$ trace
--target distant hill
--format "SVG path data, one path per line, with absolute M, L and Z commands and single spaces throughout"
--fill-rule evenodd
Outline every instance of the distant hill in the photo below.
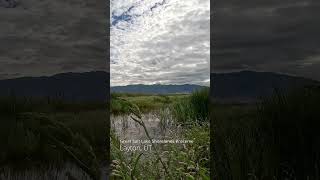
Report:
M 142 84 L 123 86 L 117 86 L 109 88 L 109 80 L 110 74 L 102 71 L 95 71 L 97 72 L 75 73 L 64 73 L 51 76 L 35 77 L 26 77 L 4 80 L 0 80 L 0 96 L 7 96 L 11 94 L 22 97 L 24 96 L 29 97 L 62 97 L 69 100 L 76 100 L 105 101 L 110 90 L 112 92 L 133 93 L 156 94 L 189 93 L 202 88 L 203 86 L 189 84 L 181 85 L 162 85 L 158 84 L 150 85 L 142 85 Z M 211 86 L 210 90 L 215 100 L 215 101 L 228 102 L 250 102 L 255 101 L 258 97 L 271 95 L 275 88 L 282 89 L 288 89 L 296 87 L 301 87 L 309 85 L 319 85 L 320 82 L 304 78 L 266 72 L 241 71 L 241 72 L 211 74 Z
M 111 87 L 111 92 L 128 93 L 155 94 L 167 94 L 186 93 L 191 93 L 204 87 L 205 86 L 194 85 L 190 84 L 178 85 L 163 85 L 159 84 L 149 85 L 137 84 L 137 85 L 117 86 Z
M 216 101 L 229 102 L 249 102 L 256 101 L 259 97 L 271 95 L 274 91 L 274 89 L 280 89 L 285 90 L 312 85 L 319 85 L 318 81 L 307 79 L 302 77 L 298 77 L 280 74 L 268 72 L 240 71 L 242 72 L 224 73 L 211 73 L 211 92 L 213 96 Z
M 13 79 L 4 80 L 0 80 L 0 96 L 7 96 L 11 94 L 20 97 L 26 96 L 27 97 L 60 97 L 64 99 L 70 100 L 83 101 L 105 101 L 109 92 L 108 85 L 109 87 L 109 73 L 101 71 L 95 71 L 97 72 L 75 73 L 64 73 L 51 76 L 35 77 L 25 77 Z

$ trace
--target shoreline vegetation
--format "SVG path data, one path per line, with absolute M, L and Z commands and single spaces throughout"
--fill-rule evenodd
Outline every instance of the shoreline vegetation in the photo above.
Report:
M 19 98 L 13 95 L 0 98 L 0 115 L 1 119 L 0 134 L 0 160 L 1 170 L 0 177 L 9 180 L 27 175 L 34 179 L 40 179 L 47 176 L 49 171 L 57 177 L 75 177 L 79 179 L 100 179 L 102 171 L 106 170 L 109 153 L 106 149 L 106 129 L 108 125 L 108 111 L 115 116 L 129 116 L 141 126 L 145 126 L 141 118 L 144 113 L 158 111 L 165 108 L 170 112 L 174 125 L 182 128 L 179 139 L 193 140 L 194 142 L 182 145 L 154 143 L 152 153 L 133 153 L 127 154 L 120 150 L 120 140 L 112 128 L 110 133 L 111 179 L 123 178 L 132 179 L 152 178 L 157 179 L 162 178 L 209 179 L 210 174 L 216 179 L 220 177 L 227 179 L 286 179 L 319 179 L 320 169 L 320 147 L 319 143 L 320 115 L 318 109 L 318 103 L 320 99 L 320 89 L 317 85 L 286 91 L 278 89 L 270 97 L 263 97 L 255 104 L 227 104 L 209 103 L 209 88 L 189 94 L 152 95 L 130 94 L 111 94 L 110 108 L 106 103 L 96 102 L 74 102 L 56 98 Z M 210 130 L 214 136 L 210 150 L 209 122 L 211 123 Z M 213 154 L 213 159 L 209 162 L 209 153 Z M 166 119 L 167 114 L 163 113 L 161 118 Z M 214 167 L 211 173 L 210 166 Z M 149 130 L 145 128 L 146 135 Z
M 110 104 L 111 109 L 110 113 L 114 115 L 118 115 L 131 113 L 130 112 L 127 105 L 129 103 L 130 103 L 134 104 L 139 107 L 139 110 L 144 113 L 159 109 L 175 101 L 185 98 L 189 96 L 189 94 L 170 94 L 166 95 L 148 94 L 140 94 L 134 93 L 136 94 L 124 93 L 111 93 L 111 106 Z M 124 99 L 128 102 L 122 101 L 120 101 Z
M 0 161 L 1 169 L 0 177 L 10 180 L 15 178 L 22 179 L 42 179 L 48 175 L 51 171 L 51 175 L 58 178 L 92 179 L 94 180 L 98 179 L 102 176 L 109 152 L 106 149 L 106 128 L 108 128 L 107 103 L 99 102 L 81 102 L 67 101 L 57 98 L 22 98 L 12 95 L 0 98 L 0 115 L 1 119 L 0 136 Z
M 211 162 L 213 179 L 237 179 L 241 180 L 256 179 L 306 179 L 315 180 L 320 178 L 320 148 L 319 139 L 320 135 L 319 131 L 320 127 L 320 113 L 318 104 L 320 100 L 320 86 L 309 86 L 307 87 L 287 90 L 275 89 L 273 95 L 267 97 L 263 97 L 255 104 L 236 104 L 224 105 L 212 103 L 210 108 L 212 125 L 211 130 L 214 137 L 211 144 L 213 159 Z
M 143 127 L 145 133 L 147 138 L 151 143 L 153 150 L 149 153 L 144 153 L 132 152 L 129 154 L 121 150 L 121 143 L 119 138 L 113 130 L 111 130 L 111 179 L 116 179 L 120 178 L 125 179 L 187 179 L 209 179 L 209 142 L 210 144 L 208 110 L 209 102 L 209 89 L 205 88 L 190 94 L 149 95 L 125 94 L 111 94 L 111 107 L 110 112 L 115 115 L 122 116 L 127 115 L 138 124 Z M 183 130 L 179 137 L 189 140 L 193 140 L 193 143 L 183 143 L 179 145 L 170 143 L 163 144 L 161 143 L 155 143 L 151 140 L 157 137 L 151 137 L 150 133 L 142 119 L 144 113 L 163 110 L 168 109 L 172 116 L 174 126 L 182 126 Z M 169 119 L 168 114 L 164 114 L 160 119 Z

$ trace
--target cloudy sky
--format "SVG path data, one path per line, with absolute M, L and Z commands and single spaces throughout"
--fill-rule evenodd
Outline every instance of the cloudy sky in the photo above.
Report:
M 18 4 L 13 8 L 9 6 L 6 0 L 0 0 L 0 79 L 11 78 L 25 76 L 33 76 L 50 75 L 63 72 L 80 72 L 98 70 L 106 70 L 109 63 L 106 62 L 107 57 L 106 53 L 107 43 L 106 37 L 107 31 L 107 22 L 106 15 L 107 7 L 105 1 L 95 0 L 20 0 Z
M 320 1 L 316 0 L 263 0 L 259 1 L 253 0 L 223 0 L 214 2 L 214 16 L 213 20 L 214 26 L 212 33 L 213 43 L 213 57 L 211 65 L 213 71 L 218 72 L 224 72 L 244 70 L 270 71 L 302 76 L 315 79 L 320 80 L 320 8 Z
M 196 84 L 209 85 L 210 59 L 210 0 L 189 0 L 185 1 L 177 0 L 111 0 L 110 23 L 111 24 L 110 41 L 111 51 L 110 58 L 111 86 L 134 84 L 152 84 L 156 83 L 167 84 Z

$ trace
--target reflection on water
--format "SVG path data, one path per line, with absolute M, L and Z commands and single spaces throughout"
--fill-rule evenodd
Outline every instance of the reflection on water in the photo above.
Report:
M 168 137 L 174 137 L 178 135 L 180 131 L 180 128 L 175 126 L 172 119 L 172 115 L 170 114 L 169 110 L 160 110 L 151 112 L 142 115 L 142 119 L 152 139 L 153 137 L 158 139 Z M 128 115 L 123 115 L 119 116 L 111 115 L 111 126 L 112 128 L 120 139 L 146 139 L 145 131 L 144 131 L 143 127 L 136 122 Z

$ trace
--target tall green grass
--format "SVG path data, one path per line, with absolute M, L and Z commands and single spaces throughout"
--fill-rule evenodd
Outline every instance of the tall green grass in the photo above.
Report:
M 213 142 L 213 150 L 214 158 L 213 163 L 215 179 L 280 179 L 319 179 L 320 147 L 320 120 L 320 112 L 318 106 L 320 99 L 320 89 L 316 87 L 310 87 L 301 89 L 286 91 L 276 90 L 273 96 L 262 98 L 260 102 L 255 106 L 241 106 L 225 107 L 213 106 L 212 125 L 214 137 Z
M 208 123 L 204 123 L 204 126 L 199 126 L 197 122 L 191 126 L 185 127 L 180 138 L 182 138 L 195 141 L 193 142 L 195 143 L 182 145 L 174 144 L 167 144 L 164 146 L 159 146 L 152 143 L 153 151 L 146 154 L 136 153 L 127 154 L 120 150 L 120 143 L 118 138 L 115 134 L 115 132 L 112 133 L 111 138 L 112 143 L 111 148 L 112 168 L 111 179 L 205 179 L 209 179 L 209 128 Z M 208 91 L 203 90 L 203 91 L 196 92 L 190 96 L 180 100 L 169 109 L 172 110 L 177 110 L 173 108 L 178 106 L 191 108 L 198 105 L 202 107 L 199 108 L 191 109 L 188 110 L 193 112 L 194 121 L 208 121 L 208 112 L 204 111 L 208 109 L 207 104 Z M 121 102 L 130 112 L 129 114 L 133 120 L 143 127 L 147 137 L 151 139 L 148 130 L 141 119 L 141 113 L 138 105 L 134 104 L 127 100 L 119 99 Z M 187 110 L 183 111 L 179 111 L 179 113 L 187 113 Z M 168 113 L 160 113 L 164 116 L 169 115 Z M 160 117 L 164 119 L 172 117 Z
M 61 180 L 68 179 L 84 180 L 88 180 L 92 178 L 89 176 L 83 171 L 78 167 L 73 164 L 69 163 L 65 163 L 63 166 L 49 165 L 40 165 L 36 166 L 28 167 L 22 170 L 21 169 L 17 169 L 10 167 L 1 167 L 0 170 L 0 179 L 3 180 L 43 180 L 48 179 Z
M 108 154 L 106 150 L 106 138 L 107 119 L 106 105 L 98 103 L 72 102 L 67 102 L 57 99 L 46 99 L 18 98 L 14 96 L 4 97 L 0 99 L 0 166 L 9 168 L 18 167 L 22 170 L 28 167 L 36 166 L 40 164 L 49 165 L 60 167 L 67 161 L 77 165 L 93 179 L 98 179 L 100 175 L 99 168 L 101 161 L 105 160 Z
M 11 127 L 8 127 L 7 134 L 1 134 L 1 165 L 15 164 L 23 167 L 27 167 L 34 164 L 35 162 L 42 163 L 60 164 L 66 161 L 71 161 L 77 165 L 90 175 L 93 179 L 97 179 L 98 175 L 98 162 L 92 147 L 84 137 L 77 133 L 72 132 L 70 128 L 59 122 L 53 120 L 42 114 L 30 113 L 25 113 L 18 116 L 16 119 L 12 120 Z
M 127 106 L 126 101 L 131 103 L 132 103 L 138 106 L 141 112 L 146 112 L 155 111 L 164 107 L 166 107 L 170 104 L 184 98 L 190 96 L 188 95 L 184 94 L 180 94 L 158 95 L 152 95 L 144 94 L 140 95 L 136 94 L 118 93 L 112 93 L 111 96 L 111 106 L 110 111 L 111 113 L 117 115 L 127 114 L 131 113 Z M 123 101 L 121 100 L 127 100 Z
M 154 149 L 150 154 L 145 154 L 138 152 L 134 152 L 127 154 L 120 150 L 120 141 L 112 132 L 111 141 L 112 142 L 111 149 L 111 157 L 112 161 L 111 166 L 112 171 L 111 175 L 111 179 L 202 179 L 204 180 L 209 179 L 209 174 L 210 170 L 209 165 L 209 131 L 208 127 L 204 127 L 194 126 L 194 127 L 184 131 L 184 137 L 187 139 L 194 140 L 194 144 L 187 144 L 184 146 L 180 146 L 176 144 L 170 144 L 163 147 L 157 147 L 159 154 L 154 153 Z M 162 164 L 160 160 L 162 158 L 164 165 Z
M 276 163 L 281 171 L 277 173 L 279 177 L 283 176 L 284 171 L 291 172 L 292 176 L 298 179 L 303 179 L 307 178 L 312 179 L 320 179 L 320 130 L 320 113 L 319 109 L 320 93 L 320 87 L 310 87 L 297 90 L 294 90 L 288 93 L 277 91 L 273 97 L 264 99 L 257 110 L 260 123 L 260 127 L 263 138 L 272 148 L 272 149 L 276 158 Z
M 175 120 L 179 123 L 201 123 L 208 122 L 209 112 L 209 88 L 204 88 L 200 90 L 195 92 L 194 92 L 189 96 L 179 100 L 175 101 L 170 107 L 170 109 Z

